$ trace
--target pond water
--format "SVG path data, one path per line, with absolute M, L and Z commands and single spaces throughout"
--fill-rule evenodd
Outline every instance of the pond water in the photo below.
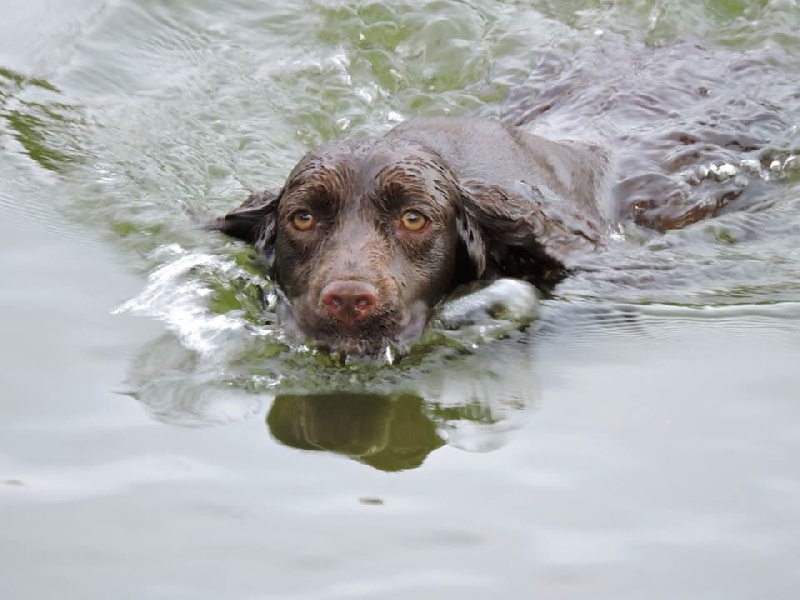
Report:
M 800 6 L 795 1 L 587 2 L 428 0 L 417 2 L 177 0 L 0 0 L 0 588 L 3 598 L 703 598 L 796 598 L 800 589 Z M 616 152 L 624 187 L 646 209 L 664 182 L 702 203 L 730 202 L 723 215 L 662 236 L 633 225 L 620 228 L 613 248 L 532 307 L 529 288 L 513 283 L 481 292 L 512 299 L 504 314 L 475 313 L 468 297 L 443 307 L 436 327 L 405 358 L 337 363 L 284 341 L 270 311 L 273 292 L 243 246 L 199 230 L 196 217 L 230 210 L 252 190 L 276 188 L 306 149 L 328 139 L 381 132 L 409 116 L 471 113 L 516 120 L 524 113 L 542 133 L 605 140 Z

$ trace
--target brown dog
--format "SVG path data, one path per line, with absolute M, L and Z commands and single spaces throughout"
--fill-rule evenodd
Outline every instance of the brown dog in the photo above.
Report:
M 742 54 L 685 43 L 663 48 L 648 48 L 610 40 L 572 60 L 546 54 L 529 78 L 498 104 L 483 107 L 480 116 L 410 120 L 377 138 L 351 139 L 317 148 L 301 160 L 278 193 L 253 194 L 241 207 L 215 222 L 211 227 L 255 245 L 271 264 L 271 273 L 282 295 L 278 312 L 285 329 L 340 354 L 375 354 L 387 342 L 402 342 L 420 335 L 435 304 L 462 282 L 508 276 L 548 284 L 574 270 L 613 267 L 613 253 L 586 261 L 580 257 L 606 247 L 612 228 L 640 226 L 639 239 L 728 212 L 754 209 L 766 198 L 765 187 L 781 177 L 773 169 L 788 134 L 797 122 L 797 85 L 778 68 L 769 52 Z M 552 141 L 567 138 L 587 141 Z
M 380 137 L 351 139 L 323 146 L 307 154 L 294 168 L 281 191 L 253 194 L 237 209 L 212 223 L 211 228 L 253 244 L 266 260 L 279 292 L 278 314 L 285 331 L 318 347 L 340 355 L 374 355 L 390 343 L 404 343 L 419 336 L 429 321 L 434 306 L 458 285 L 471 281 L 510 277 L 524 278 L 537 284 L 554 284 L 579 264 L 580 257 L 605 248 L 612 226 L 627 219 L 656 231 L 680 228 L 716 214 L 742 191 L 719 188 L 707 202 L 691 202 L 683 189 L 664 187 L 664 175 L 645 176 L 645 191 L 654 198 L 643 202 L 637 187 L 626 191 L 631 180 L 618 181 L 607 151 L 596 144 L 574 141 L 552 141 L 507 123 L 479 117 L 411 119 Z
M 320 147 L 304 157 L 290 174 L 281 192 L 254 194 L 240 207 L 214 223 L 213 228 L 255 245 L 268 260 L 281 293 L 279 315 L 286 330 L 304 336 L 319 347 L 341 354 L 375 354 L 387 342 L 405 342 L 418 336 L 428 322 L 433 306 L 457 285 L 473 280 L 509 276 L 542 281 L 562 277 L 579 254 L 594 251 L 604 245 L 606 222 L 597 204 L 607 188 L 607 157 L 599 147 L 573 142 L 554 142 L 492 120 L 476 118 L 413 119 L 376 138 L 353 139 Z

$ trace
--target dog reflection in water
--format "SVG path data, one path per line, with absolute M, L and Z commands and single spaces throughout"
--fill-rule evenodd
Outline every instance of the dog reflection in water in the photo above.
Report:
M 344 393 L 313 395 L 280 395 L 276 397 L 266 419 L 267 426 L 275 439 L 287 446 L 305 450 L 327 451 L 343 455 L 383 471 L 398 471 L 420 467 L 429 454 L 443 445 L 444 441 L 437 432 L 435 423 L 425 415 L 422 397 L 408 393 L 397 393 L 389 395 Z

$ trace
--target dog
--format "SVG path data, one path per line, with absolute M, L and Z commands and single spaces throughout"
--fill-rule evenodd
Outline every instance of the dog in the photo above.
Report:
M 388 342 L 404 344 L 418 337 L 427 325 L 434 306 L 459 285 L 476 280 L 518 276 L 540 283 L 562 279 L 581 255 L 600 251 L 606 244 L 608 221 L 599 202 L 609 186 L 609 157 L 601 147 L 586 143 L 548 140 L 517 127 L 478 117 L 411 119 L 379 137 L 351 139 L 318 147 L 300 160 L 279 192 L 254 193 L 238 208 L 213 222 L 211 228 L 253 245 L 268 262 L 270 274 L 280 289 L 279 318 L 287 332 L 311 341 L 318 348 L 341 355 L 374 355 Z
M 774 104 L 792 105 L 795 90 L 778 78 L 770 60 L 687 43 L 664 49 L 622 48 L 589 51 L 574 68 L 544 59 L 527 83 L 514 89 L 503 103 L 472 116 L 410 119 L 379 136 L 347 139 L 311 150 L 294 168 L 280 191 L 253 194 L 238 208 L 211 223 L 210 228 L 255 245 L 279 291 L 278 316 L 287 333 L 338 355 L 375 355 L 388 343 L 403 345 L 423 333 L 435 305 L 461 284 L 504 277 L 524 278 L 541 287 L 550 287 L 606 249 L 621 224 L 630 222 L 655 233 L 679 229 L 729 210 L 755 205 L 769 176 L 732 176 L 715 166 L 759 163 L 759 150 L 791 125 L 791 116 L 776 111 Z M 768 89 L 771 102 L 761 99 Z

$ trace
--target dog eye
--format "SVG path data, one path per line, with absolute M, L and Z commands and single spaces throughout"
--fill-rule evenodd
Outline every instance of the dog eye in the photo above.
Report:
M 300 231 L 307 231 L 313 227 L 315 223 L 315 219 L 311 213 L 307 211 L 302 210 L 295 213 L 292 217 L 292 223 L 295 228 Z
M 404 213 L 401 218 L 401 222 L 404 228 L 409 231 L 416 232 L 421 231 L 426 225 L 428 221 L 423 215 L 418 212 L 413 210 L 409 210 Z

